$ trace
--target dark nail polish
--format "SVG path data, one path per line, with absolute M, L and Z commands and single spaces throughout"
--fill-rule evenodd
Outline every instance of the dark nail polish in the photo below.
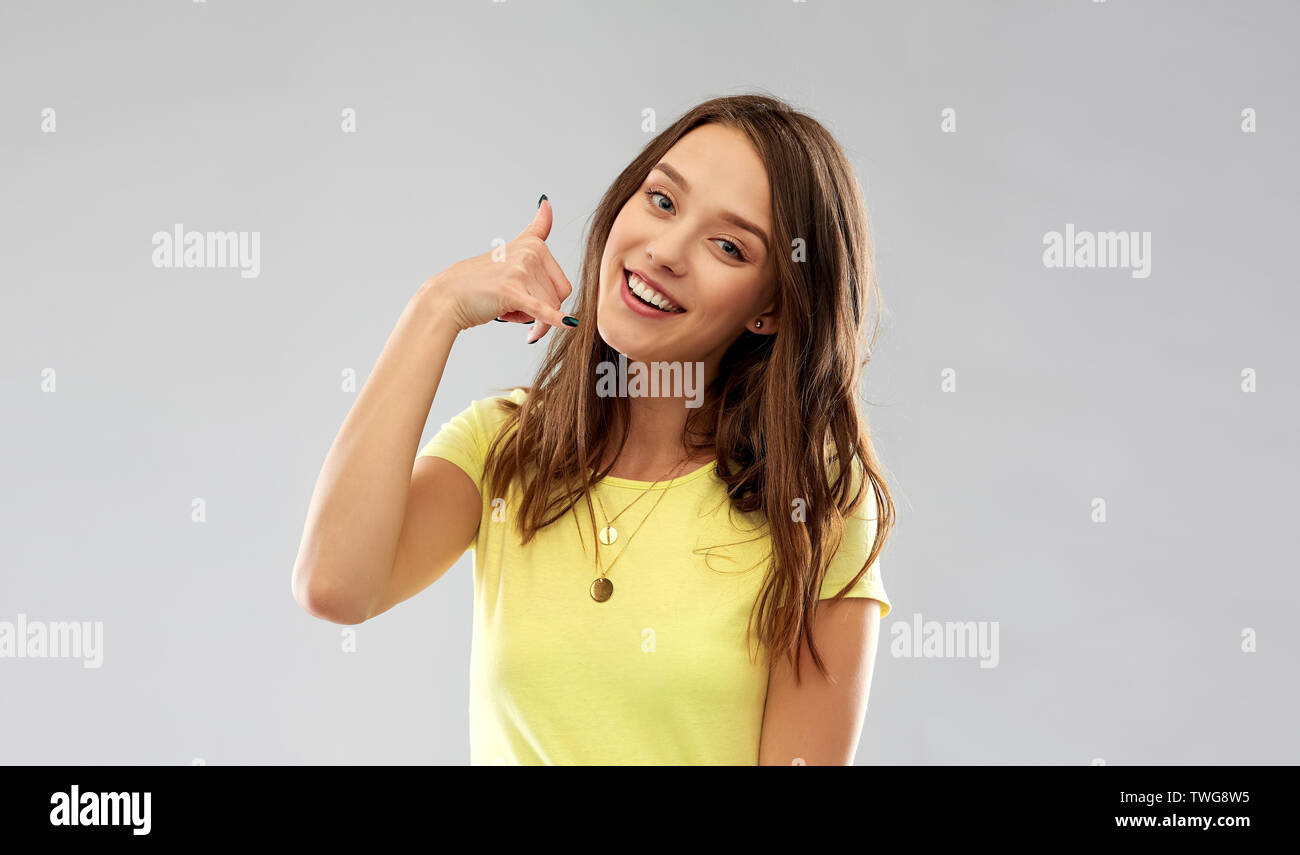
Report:
M 504 321 L 499 318 L 493 318 L 494 321 L 498 322 L 502 322 L 504 323 L 508 321 Z
M 578 320 L 576 317 L 569 315 L 565 315 L 561 321 L 566 325 L 572 327 L 578 326 Z
M 529 325 L 535 323 L 535 320 L 531 320 L 527 322 L 524 322 L 525 325 Z
M 548 198 L 546 194 L 542 194 L 539 199 L 537 203 L 537 207 L 540 208 L 541 202 L 548 199 L 546 198 Z
M 536 341 L 540 341 L 540 337 L 539 339 L 529 340 L 528 343 L 530 344 L 534 344 L 538 342 Z

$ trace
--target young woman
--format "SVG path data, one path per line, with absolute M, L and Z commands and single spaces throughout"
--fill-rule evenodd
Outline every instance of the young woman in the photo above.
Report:
M 468 548 L 475 553 L 470 715 L 472 764 L 852 764 L 865 714 L 880 620 L 890 609 L 877 561 L 895 515 L 858 401 L 869 291 L 880 301 L 864 204 L 846 155 L 823 126 L 775 98 L 747 95 L 707 100 L 655 137 L 612 184 L 595 212 L 577 290 L 546 248 L 553 212 L 544 195 L 531 225 L 502 249 L 459 262 L 426 281 L 409 303 L 331 449 L 314 494 L 292 582 L 296 599 L 309 613 L 341 624 L 360 623 L 413 596 L 444 574 Z M 532 386 L 473 401 L 415 453 L 456 334 L 493 320 L 531 324 L 530 343 L 554 333 Z M 664 362 L 701 383 L 693 400 L 681 384 L 638 395 L 635 385 L 597 382 L 612 365 L 631 370 Z M 573 316 L 560 308 L 576 289 Z

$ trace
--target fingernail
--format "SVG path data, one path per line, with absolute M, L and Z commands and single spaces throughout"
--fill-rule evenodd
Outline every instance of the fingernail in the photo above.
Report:
M 502 322 L 504 323 L 508 321 L 504 321 L 499 318 L 493 318 L 494 321 L 498 322 Z
M 533 344 L 538 343 L 536 342 L 540 340 L 540 338 L 538 339 L 532 339 L 528 340 L 528 344 Z
M 527 322 L 524 322 L 525 325 L 527 325 L 535 323 L 535 320 L 531 320 Z
M 539 199 L 537 203 L 537 207 L 540 208 L 541 202 L 548 199 L 546 198 L 548 198 L 546 194 L 542 194 Z
M 578 326 L 578 318 L 570 315 L 565 315 L 561 321 L 566 325 L 572 327 Z

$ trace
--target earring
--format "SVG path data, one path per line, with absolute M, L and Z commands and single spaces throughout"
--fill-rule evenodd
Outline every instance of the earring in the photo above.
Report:
M 761 319 L 760 320 L 756 320 L 755 325 L 755 329 L 761 328 L 763 323 Z

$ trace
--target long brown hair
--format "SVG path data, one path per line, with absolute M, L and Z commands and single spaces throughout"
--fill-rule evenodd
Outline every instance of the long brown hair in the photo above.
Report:
M 532 387 L 522 405 L 500 398 L 509 416 L 489 448 L 488 483 L 495 497 L 518 476 L 524 484 L 514 518 L 524 544 L 584 499 L 595 526 L 590 490 L 610 470 L 594 471 L 613 438 L 613 425 L 622 425 L 619 454 L 627 442 L 628 400 L 597 395 L 594 380 L 600 362 L 615 363 L 619 354 L 597 335 L 595 318 L 601 259 L 616 216 L 650 171 L 682 136 L 704 123 L 720 123 L 744 132 L 760 154 L 769 175 L 774 246 L 791 246 L 791 253 L 774 252 L 779 328 L 773 336 L 743 332 L 725 354 L 700 407 L 691 409 L 683 439 L 690 452 L 711 448 L 734 510 L 760 513 L 772 540 L 772 566 L 750 615 L 758 614 L 758 639 L 772 652 L 791 657 L 798 682 L 800 638 L 806 639 L 818 670 L 827 673 L 810 631 L 826 568 L 841 542 L 844 520 L 864 503 L 869 482 L 876 506 L 876 537 L 863 567 L 835 600 L 860 579 L 881 552 L 896 514 L 858 399 L 859 384 L 880 324 L 878 311 L 864 350 L 868 294 L 883 306 L 875 273 L 868 219 L 860 188 L 845 153 L 824 126 L 778 99 L 757 93 L 716 98 L 697 105 L 652 139 L 609 187 L 592 216 L 573 312 L 581 320 L 578 328 L 552 336 Z M 805 500 L 806 518 L 798 522 L 790 509 L 798 498 Z M 839 467 L 840 460 L 857 461 L 853 467 Z

